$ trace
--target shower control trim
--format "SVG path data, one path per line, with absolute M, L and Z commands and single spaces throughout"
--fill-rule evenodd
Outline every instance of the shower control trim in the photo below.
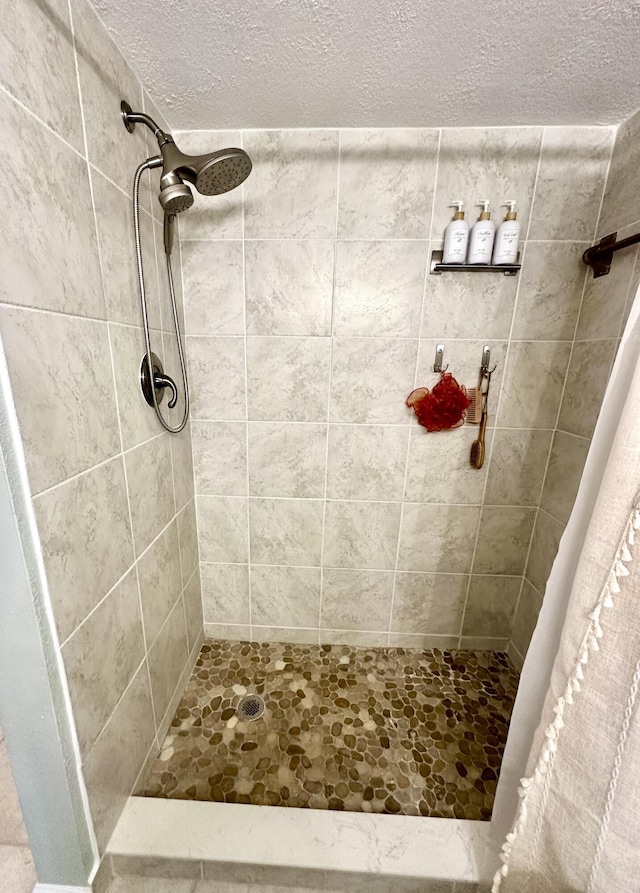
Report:
M 170 376 L 164 374 L 163 364 L 156 354 L 152 352 L 151 357 L 153 369 L 153 388 L 155 388 L 157 405 L 160 405 L 164 398 L 164 389 L 169 388 L 171 392 L 171 397 L 168 404 L 168 408 L 174 408 L 177 402 L 178 396 L 178 390 L 176 384 Z M 145 400 L 150 406 L 154 405 L 152 390 L 151 377 L 149 373 L 149 366 L 146 353 L 142 359 L 140 370 L 140 381 L 141 387 Z

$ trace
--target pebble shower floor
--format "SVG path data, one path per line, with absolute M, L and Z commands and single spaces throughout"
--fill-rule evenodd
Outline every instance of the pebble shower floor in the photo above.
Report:
M 504 653 L 292 645 L 206 640 L 160 753 L 138 794 L 155 797 L 485 820 L 489 819 L 519 676 Z M 252 722 L 238 719 L 237 707 L 246 694 L 260 694 L 266 703 L 263 715 Z

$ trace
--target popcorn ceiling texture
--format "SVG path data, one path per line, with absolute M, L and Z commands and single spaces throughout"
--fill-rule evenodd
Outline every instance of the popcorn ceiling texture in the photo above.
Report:
M 219 0 L 188 0 L 160 4 L 145 0 L 96 0 L 96 8 L 129 61 L 173 127 L 204 129 L 214 127 L 413 126 L 618 123 L 638 108 L 638 63 L 634 28 L 628 27 L 640 9 L 638 1 L 613 0 L 609 3 L 547 0 L 534 4 L 479 4 L 466 0 L 453 6 L 412 0 L 364 0 L 343 4 L 319 0 L 224 3 Z

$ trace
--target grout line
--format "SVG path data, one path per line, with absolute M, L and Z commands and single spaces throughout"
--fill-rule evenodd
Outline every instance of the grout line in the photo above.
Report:
M 249 631 L 251 636 L 253 617 L 253 605 L 251 561 L 251 520 L 250 503 L 248 497 L 250 490 L 250 448 L 249 437 L 248 368 L 247 313 L 247 281 L 246 258 L 245 221 L 246 212 L 245 199 L 245 180 L 241 185 L 241 226 L 242 260 L 243 318 L 244 389 L 245 413 L 244 417 L 245 433 L 246 483 L 247 553 L 247 574 Z M 242 130 L 239 135 L 240 139 L 240 148 L 244 148 L 244 140 Z M 204 615 L 204 601 L 203 603 L 203 617 Z
M 55 137 L 65 146 L 84 161 L 87 161 L 86 155 L 84 155 L 48 124 L 35 113 L 6 87 L 0 81 L 0 92 L 4 93 L 11 100 L 23 111 L 36 121 L 52 135 Z M 72 30 L 73 44 L 73 49 L 77 82 L 79 85 L 79 80 L 77 60 L 77 53 L 75 47 L 75 35 Z M 79 109 L 84 133 L 84 120 L 82 100 L 79 94 Z

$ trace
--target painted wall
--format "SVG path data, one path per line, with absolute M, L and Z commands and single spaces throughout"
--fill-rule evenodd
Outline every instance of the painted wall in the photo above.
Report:
M 640 281 L 639 249 L 635 246 L 616 253 L 610 274 L 595 280 L 588 274 L 563 392 L 525 573 L 525 578 L 509 650 L 514 662 L 521 663 L 526 652 L 542 602 L 549 573 L 572 508 L 607 382 L 628 314 Z M 624 238 L 640 230 L 640 177 L 637 164 L 637 147 L 640 136 L 640 112 L 618 129 L 597 230 L 597 238 L 617 231 L 619 238 Z
M 241 143 L 255 164 L 244 188 L 221 198 L 200 198 L 180 222 L 193 411 L 192 434 L 206 631 L 214 635 L 253 639 L 381 645 L 504 648 L 509 643 L 571 356 L 587 272 L 580 255 L 594 237 L 614 135 L 612 128 L 538 128 L 182 132 L 176 138 L 186 151 L 198 152 Z M 469 207 L 482 198 L 490 198 L 499 223 L 501 200 L 517 198 L 523 238 L 523 268 L 516 278 L 485 274 L 428 275 L 430 249 L 440 247 L 452 199 L 464 199 Z M 436 343 L 444 342 L 449 369 L 464 385 L 476 385 L 483 343 L 490 344 L 496 369 L 491 390 L 488 458 L 481 472 L 469 467 L 469 450 L 478 430 L 473 426 L 431 435 L 417 425 L 403 402 L 413 387 L 438 381 L 430 368 Z
M 90 807 L 101 852 L 146 760 L 163 735 L 201 642 L 202 619 L 189 436 L 166 436 L 142 400 L 136 383 L 143 350 L 133 253 L 131 186 L 134 169 L 150 152 L 142 129 L 127 135 L 118 115 L 121 97 L 137 107 L 146 102 L 140 85 L 87 2 L 3 3 L 0 110 L 5 138 L 5 202 L 10 207 L 0 277 L 0 330 L 22 439 L 58 639 L 67 676 Z M 173 366 L 170 316 L 164 279 L 158 279 L 154 242 L 161 234 L 147 182 L 142 199 L 142 227 L 151 304 L 154 349 Z

